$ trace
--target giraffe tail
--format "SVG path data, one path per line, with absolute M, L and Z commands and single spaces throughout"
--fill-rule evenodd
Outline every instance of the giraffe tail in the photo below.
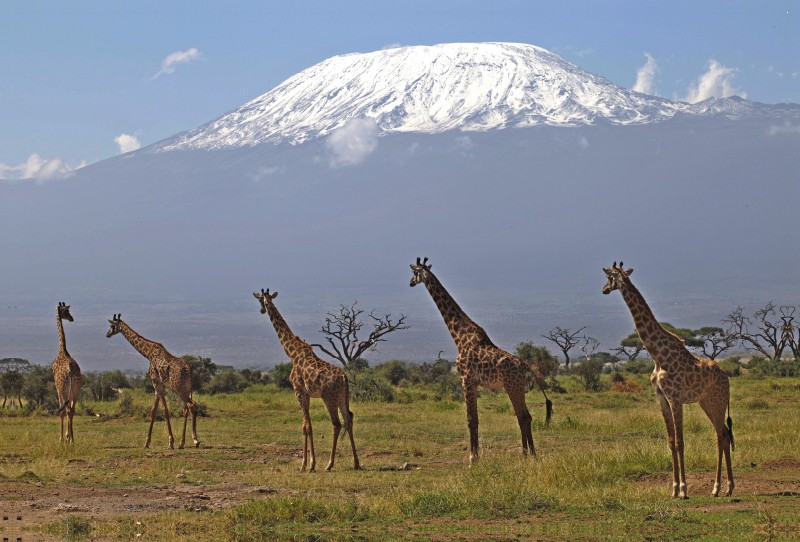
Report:
M 547 396 L 545 390 L 547 385 L 539 372 L 537 367 L 531 365 L 530 368 L 533 374 L 534 378 L 536 382 L 543 394 L 545 399 L 546 413 L 546 417 L 545 424 L 549 426 L 552 418 L 553 409 L 552 402 Z
M 56 415 L 60 415 L 62 411 L 66 408 L 70 401 L 68 398 L 67 400 L 65 400 L 63 404 L 58 410 L 56 413 Z
M 732 429 L 733 423 L 730 414 L 730 402 L 728 402 L 728 416 L 726 421 L 727 423 L 727 430 L 728 436 L 730 440 L 731 451 L 735 451 L 734 435 Z

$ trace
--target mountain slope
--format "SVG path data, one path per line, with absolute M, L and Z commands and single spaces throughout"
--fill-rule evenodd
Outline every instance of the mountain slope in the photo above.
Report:
M 351 118 L 371 117 L 382 131 L 435 133 L 454 129 L 475 130 L 544 124 L 559 126 L 591 124 L 602 118 L 614 124 L 638 124 L 668 119 L 687 105 L 626 90 L 599 76 L 587 72 L 546 49 L 524 44 L 482 43 L 407 47 L 330 58 L 297 74 L 267 93 L 210 123 L 157 144 L 157 150 L 190 149 L 215 149 L 286 140 L 299 142 L 329 133 Z

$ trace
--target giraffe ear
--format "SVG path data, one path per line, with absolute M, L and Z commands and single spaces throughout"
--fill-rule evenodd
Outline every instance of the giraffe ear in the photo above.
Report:
M 277 297 L 278 293 L 279 292 L 274 292 L 270 297 L 271 299 L 275 299 Z
M 609 276 L 611 276 L 613 272 L 612 273 L 612 269 L 605 267 L 604 266 L 603 271 Z
M 260 300 L 263 296 L 257 292 L 253 292 L 253 294 L 255 298 Z
M 630 268 L 624 272 L 628 276 L 630 276 L 633 272 L 633 268 Z

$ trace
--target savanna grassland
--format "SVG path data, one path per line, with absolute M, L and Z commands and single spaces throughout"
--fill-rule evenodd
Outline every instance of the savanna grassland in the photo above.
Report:
M 398 390 L 396 402 L 354 402 L 355 438 L 363 470 L 354 472 L 349 441 L 343 432 L 333 472 L 324 472 L 330 450 L 331 426 L 321 400 L 311 401 L 318 470 L 314 473 L 299 473 L 302 450 L 301 416 L 294 394 L 271 385 L 255 385 L 238 394 L 196 397 L 208 415 L 198 420 L 199 449 L 168 450 L 165 423 L 157 421 L 150 450 L 143 449 L 152 397 L 139 390 L 125 390 L 131 397 L 123 410 L 118 402 L 83 402 L 75 419 L 75 446 L 59 445 L 57 416 L 0 416 L 0 479 L 4 537 L 14 533 L 22 539 L 171 540 L 682 540 L 795 540 L 800 538 L 800 378 L 732 378 L 732 413 L 737 448 L 733 455 L 736 488 L 733 497 L 710 498 L 716 460 L 715 437 L 710 423 L 696 404 L 685 408 L 686 461 L 690 500 L 671 499 L 671 463 L 664 424 L 645 375 L 630 377 L 643 387 L 637 391 L 612 392 L 604 374 L 606 392 L 585 392 L 573 376 L 559 378 L 567 393 L 551 395 L 555 410 L 553 422 L 545 427 L 542 393 L 529 392 L 537 458 L 523 458 L 516 418 L 504 393 L 482 391 L 479 403 L 482 461 L 469 467 L 465 410 L 462 400 L 437 400 L 428 388 L 411 386 Z M 182 420 L 172 418 L 178 441 Z M 173 395 L 172 413 L 181 412 Z

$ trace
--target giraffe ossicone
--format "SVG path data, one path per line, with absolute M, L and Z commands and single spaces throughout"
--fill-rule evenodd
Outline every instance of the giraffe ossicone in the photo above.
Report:
M 622 261 L 618 268 L 615 261 L 611 268 L 602 268 L 609 279 L 603 289 L 604 294 L 619 290 L 632 315 L 639 336 L 655 364 L 650 380 L 655 392 L 667 429 L 673 467 L 673 497 L 688 498 L 688 490 L 685 477 L 683 423 L 683 405 L 697 402 L 713 424 L 717 438 L 717 465 L 713 496 L 718 496 L 721 484 L 722 457 L 725 457 L 728 483 L 726 495 L 731 496 L 734 484 L 730 454 L 734 447 L 732 423 L 730 416 L 730 394 L 728 377 L 717 362 L 695 356 L 685 346 L 684 341 L 660 325 L 642 295 L 629 279 L 633 269 L 624 270 Z
M 353 456 L 354 470 L 360 469 L 353 433 L 353 415 L 349 408 L 349 386 L 347 377 L 342 369 L 318 358 L 309 344 L 293 334 L 272 301 L 277 297 L 277 292 L 270 294 L 268 289 L 262 289 L 260 294 L 254 291 L 253 296 L 261 303 L 261 314 L 268 313 L 280 341 L 292 364 L 290 380 L 302 410 L 304 442 L 303 462 L 300 470 L 314 472 L 316 463 L 310 414 L 310 398 L 322 398 L 330 417 L 333 428 L 332 448 L 329 462 L 325 470 L 330 471 L 334 465 L 338 439 L 342 426 L 337 409 L 344 419 L 344 428 L 349 436 Z M 309 463 L 309 443 L 310 445 L 310 466 Z
M 481 386 L 495 390 L 505 388 L 514 409 L 520 429 L 524 454 L 536 455 L 532 435 L 532 418 L 525 402 L 526 376 L 530 371 L 545 397 L 546 411 L 546 422 L 549 423 L 552 412 L 552 402 L 546 397 L 544 379 L 538 368 L 495 346 L 484 330 L 468 317 L 431 271 L 432 264 L 427 264 L 427 257 L 421 262 L 418 256 L 416 265 L 411 263 L 413 274 L 410 284 L 411 288 L 421 283 L 425 285 L 442 316 L 458 349 L 456 368 L 461 379 L 467 410 L 467 419 L 470 436 L 470 462 L 478 460 L 478 428 L 477 387 Z

